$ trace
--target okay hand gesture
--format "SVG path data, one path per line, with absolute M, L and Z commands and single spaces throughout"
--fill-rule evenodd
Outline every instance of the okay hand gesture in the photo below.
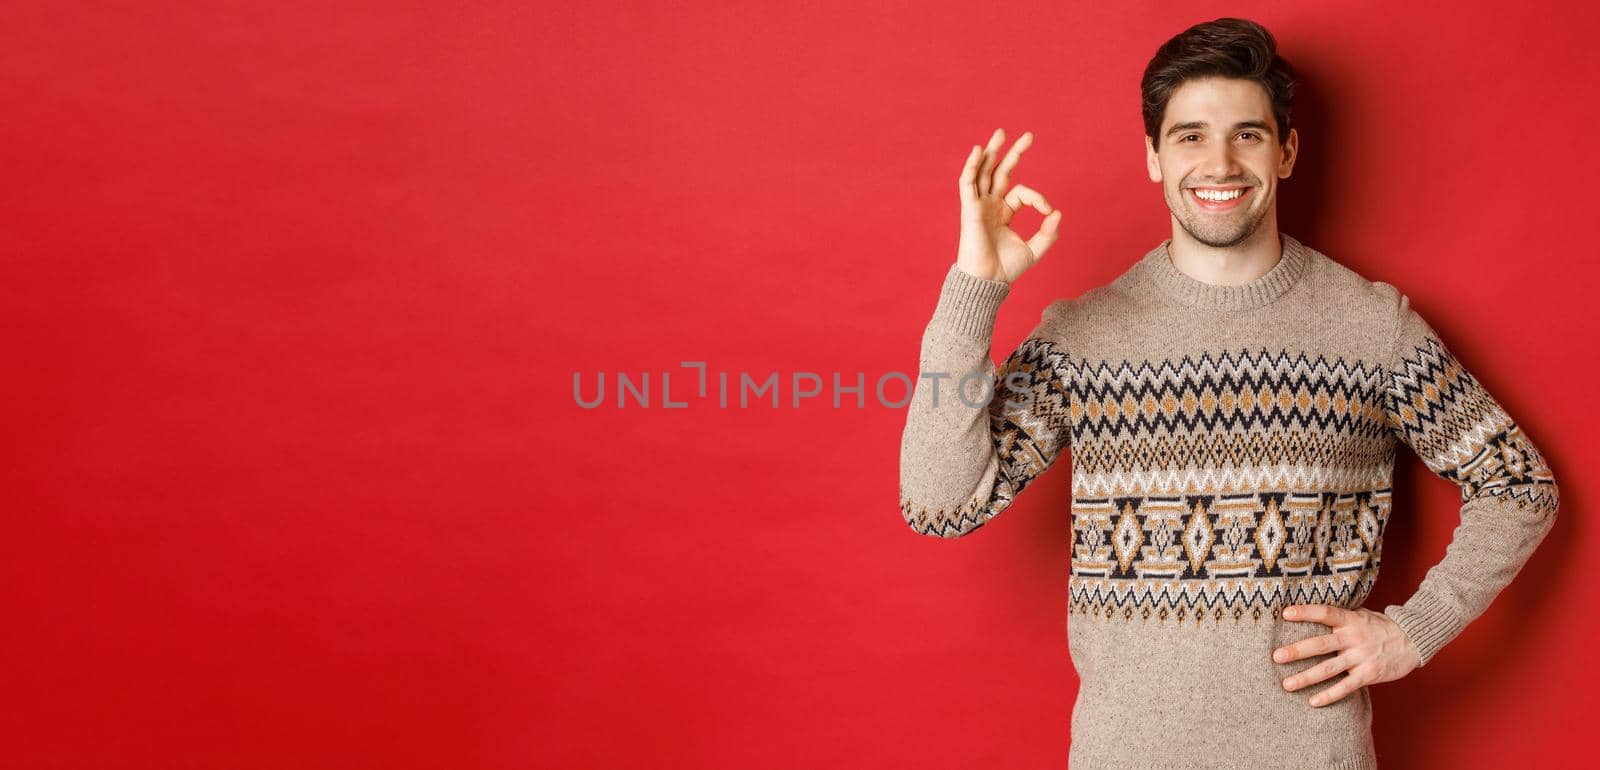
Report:
M 957 264 L 960 269 L 974 277 L 1011 283 L 1039 261 L 1045 252 L 1057 239 L 1061 212 L 1052 207 L 1042 194 L 1021 184 L 1011 185 L 1010 176 L 1022 154 L 1032 143 L 1032 132 L 1024 132 L 997 167 L 998 153 L 1004 142 L 1004 131 L 996 129 L 986 148 L 972 147 L 959 180 L 961 204 L 961 225 Z M 1025 206 L 1030 206 L 1046 216 L 1038 231 L 1026 242 L 1009 227 L 1014 215 Z

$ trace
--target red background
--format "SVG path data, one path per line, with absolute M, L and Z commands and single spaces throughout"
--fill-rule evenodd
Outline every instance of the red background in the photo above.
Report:
M 1171 232 L 1159 188 L 1145 178 L 1136 84 L 1155 47 L 1190 24 L 1229 14 L 1263 21 L 1303 75 L 1300 166 L 1281 194 L 1281 228 L 1370 278 L 1397 284 L 1550 456 L 1562 489 L 1562 520 L 1514 585 L 1428 668 L 1374 688 L 1379 756 L 1386 767 L 1521 765 L 1576 757 L 1596 709 L 1587 471 L 1600 459 L 1593 404 L 1596 17 L 1578 5 L 1341 3 L 1287 10 L 1277 3 L 787 4 L 267 3 L 11 5 L 0 39 L 4 460 L 0 754 L 6 767 L 1064 767 L 1076 683 L 1065 638 L 1068 459 L 981 533 L 953 542 L 915 536 L 896 510 L 900 409 L 820 398 L 784 407 L 578 408 L 572 376 L 674 371 L 674 399 L 686 399 L 690 359 L 736 375 L 915 372 L 919 339 L 956 246 L 956 179 L 968 148 L 997 128 L 1037 135 L 1016 176 L 1066 209 L 1063 240 L 1009 296 L 996 329 L 996 359 L 1020 341 L 1047 302 L 1108 281 Z M 1406 452 L 1374 608 L 1404 599 L 1447 544 L 1459 498 Z

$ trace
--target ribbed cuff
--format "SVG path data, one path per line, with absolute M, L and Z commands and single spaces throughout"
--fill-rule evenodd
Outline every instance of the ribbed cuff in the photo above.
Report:
M 1383 612 L 1396 622 L 1418 650 L 1422 666 L 1426 665 L 1439 650 L 1464 629 L 1450 606 L 1425 587 L 1419 589 L 1402 605 L 1388 605 Z
M 978 278 L 965 272 L 956 264 L 952 264 L 946 277 L 933 318 L 934 323 L 942 325 L 953 333 L 988 342 L 992 337 L 997 310 L 1011 288 L 1009 283 Z

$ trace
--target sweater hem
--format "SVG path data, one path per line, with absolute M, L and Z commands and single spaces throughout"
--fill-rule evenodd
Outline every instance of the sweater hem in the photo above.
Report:
M 1295 760 L 1290 760 L 1281 765 L 1259 762 L 1245 762 L 1234 760 L 1221 764 L 1213 765 L 1194 763 L 1148 763 L 1119 758 L 1072 759 L 1069 763 L 1070 770 L 1205 770 L 1209 768 L 1266 767 L 1304 768 L 1315 770 L 1378 770 L 1375 754 L 1369 752 L 1355 755 L 1329 764 L 1318 765 Z

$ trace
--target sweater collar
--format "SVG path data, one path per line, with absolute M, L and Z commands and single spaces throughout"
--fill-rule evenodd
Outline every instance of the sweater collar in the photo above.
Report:
M 1172 261 L 1169 253 L 1170 237 L 1149 252 L 1143 259 L 1153 282 L 1168 295 L 1188 306 L 1224 310 L 1244 310 L 1269 304 L 1287 292 L 1305 273 L 1310 260 L 1306 247 L 1297 240 L 1280 232 L 1281 257 L 1269 271 L 1251 282 L 1237 285 L 1216 285 L 1203 282 L 1179 270 Z

